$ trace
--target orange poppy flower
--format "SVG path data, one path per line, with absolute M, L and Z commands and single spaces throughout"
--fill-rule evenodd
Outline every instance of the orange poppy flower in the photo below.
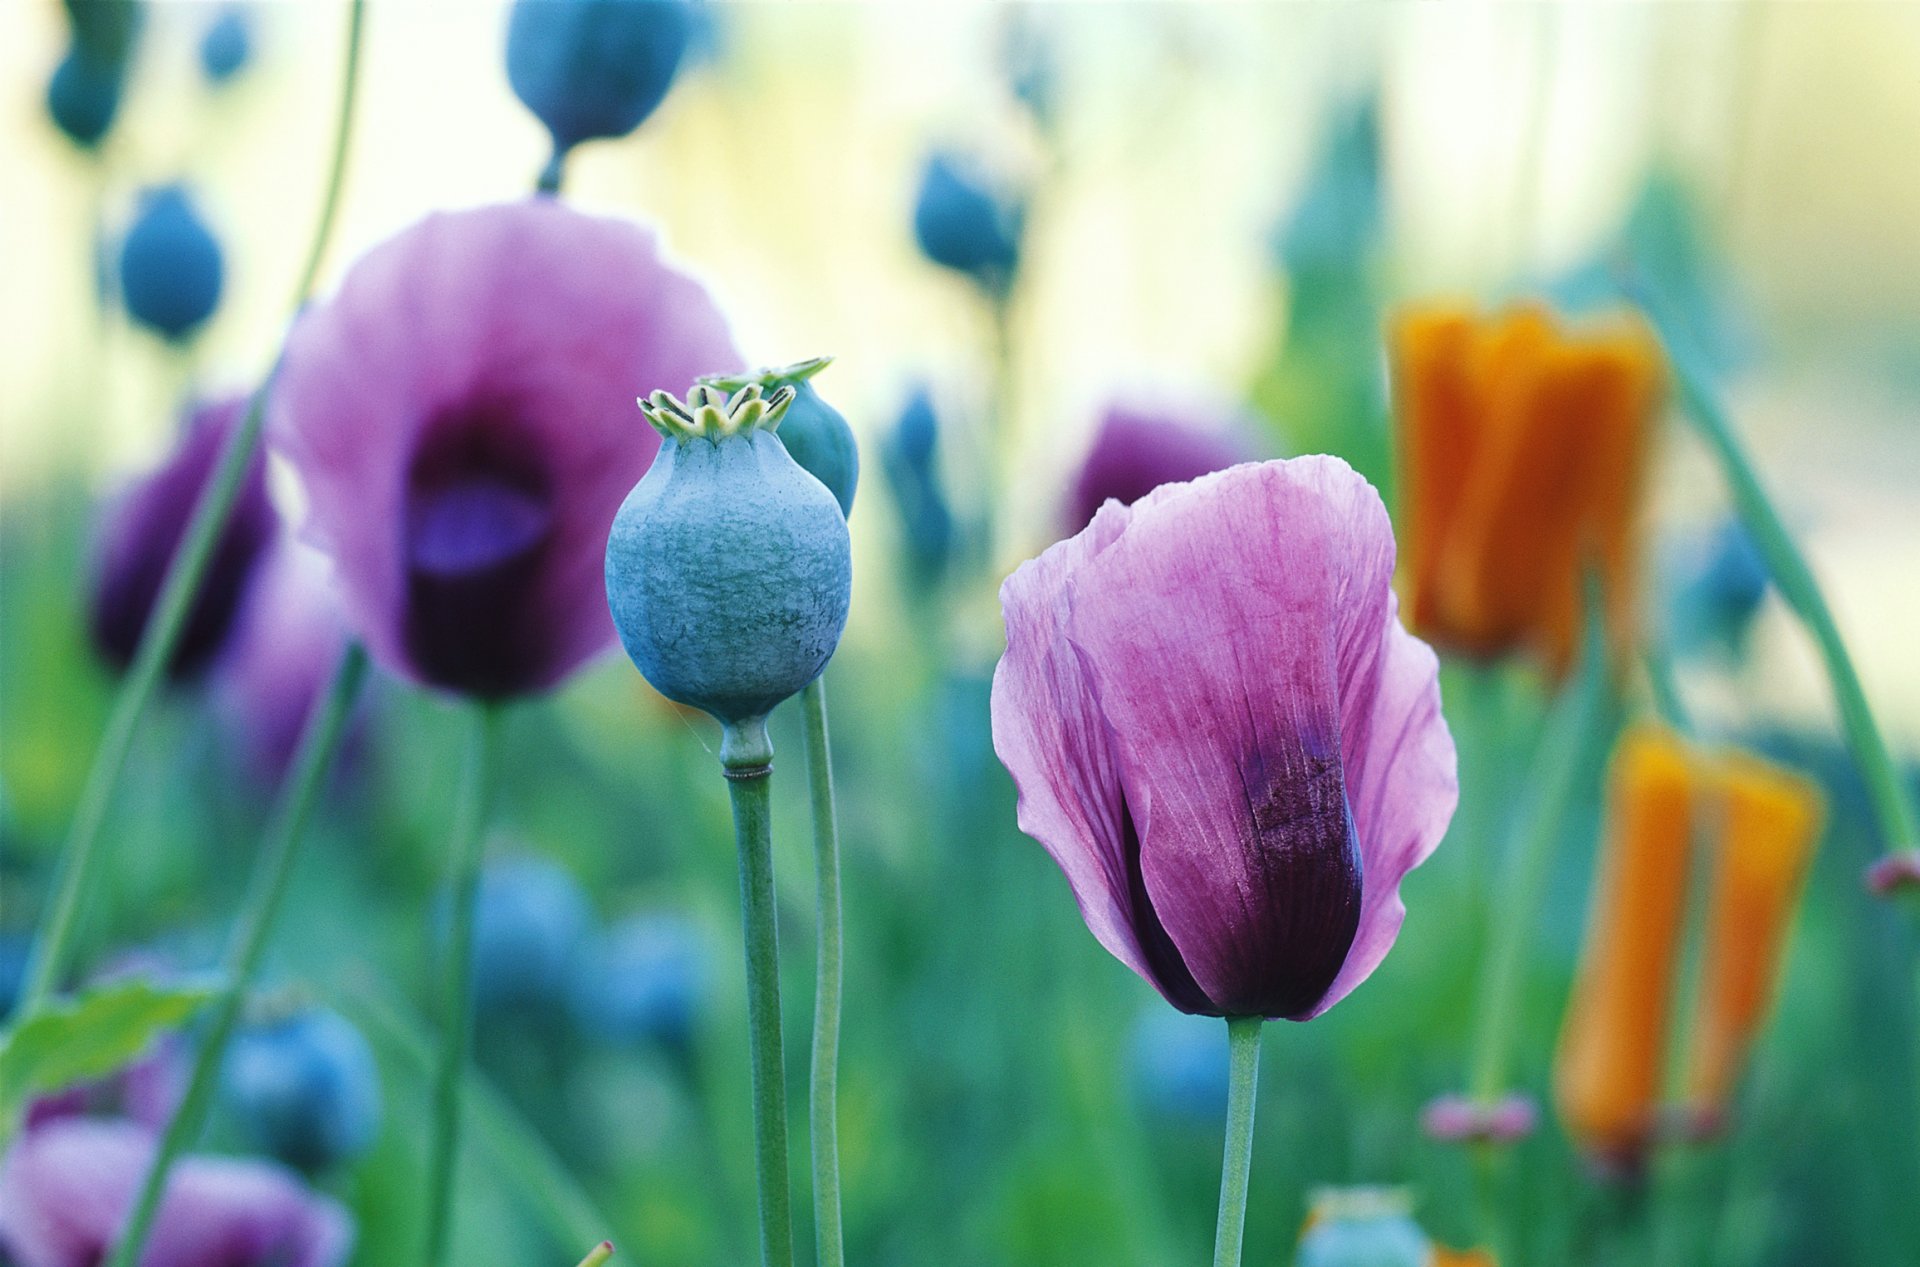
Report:
M 1722 1119 L 1754 1039 L 1769 1009 L 1785 959 L 1786 938 L 1823 822 L 1822 797 L 1813 782 L 1774 765 L 1738 755 L 1723 760 L 1719 773 L 1720 815 L 1713 894 L 1707 918 L 1696 1021 L 1688 1056 L 1687 1093 L 1698 1122 L 1710 1127 Z
M 1677 736 L 1650 726 L 1629 732 L 1616 750 L 1610 776 L 1608 818 L 1582 960 L 1561 1035 L 1555 1070 L 1555 1098 L 1564 1125 L 1589 1152 L 1621 1164 L 1631 1164 L 1652 1137 L 1659 1101 L 1673 982 L 1681 952 L 1692 829 L 1698 789 L 1692 758 Z
M 1699 983 L 1687 1015 L 1686 1082 L 1689 1124 L 1709 1131 L 1720 1123 L 1777 985 L 1790 926 L 1822 820 L 1820 795 L 1811 781 L 1745 753 L 1700 754 L 1670 732 L 1644 726 L 1628 733 L 1616 752 L 1610 779 L 1608 822 L 1582 961 L 1561 1035 L 1555 1070 L 1555 1097 L 1566 1128 L 1590 1154 L 1618 1167 L 1634 1168 L 1656 1136 L 1668 1059 L 1671 1001 L 1678 987 L 1696 840 L 1712 865 L 1701 934 Z
M 1624 648 L 1632 637 L 1639 545 L 1636 519 L 1653 422 L 1665 388 L 1664 356 L 1648 326 L 1624 315 L 1579 332 L 1566 331 L 1541 305 L 1523 305 L 1491 318 L 1458 308 L 1434 307 L 1405 310 L 1392 324 L 1389 343 L 1401 468 L 1402 518 L 1409 620 L 1416 633 L 1445 648 L 1482 658 L 1531 650 L 1557 672 L 1569 665 L 1577 642 L 1582 571 L 1590 560 L 1602 571 L 1614 644 Z

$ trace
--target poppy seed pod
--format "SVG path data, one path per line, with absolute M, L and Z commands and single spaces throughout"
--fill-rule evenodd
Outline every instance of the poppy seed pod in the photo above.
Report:
M 665 98 L 694 31 L 691 5 L 682 0 L 517 0 L 510 15 L 506 54 L 509 81 L 517 97 L 547 126 L 558 154 L 586 140 L 619 138 L 635 130 Z
M 649 422 L 666 437 L 650 470 L 624 501 L 614 521 L 606 555 L 607 592 L 615 626 L 630 657 L 654 688 L 673 701 L 701 709 L 728 725 L 756 720 L 819 676 L 836 647 L 847 616 L 851 583 L 850 542 L 846 522 L 831 492 L 796 463 L 772 432 L 795 393 L 785 386 L 766 397 L 753 385 L 730 397 L 697 383 L 685 404 L 660 391 L 641 406 Z
M 214 312 L 221 296 L 224 269 L 220 247 L 183 185 L 173 184 L 152 188 L 141 195 L 135 217 L 122 243 L 119 259 L 119 277 L 126 311 L 137 322 L 172 342 L 181 342 L 197 331 Z
M 311 1175 L 363 1154 L 376 1137 L 381 1115 L 381 1084 L 373 1052 L 361 1032 L 337 1012 L 315 1007 L 253 1025 L 236 1037 L 223 1069 L 223 1101 L 256 1146 L 277 1159 Z
M 859 476 L 859 456 L 856 440 L 846 419 L 815 390 L 810 380 L 832 362 L 830 357 L 819 358 L 739 376 L 703 376 L 700 381 L 728 395 L 754 383 L 766 394 L 784 386 L 793 387 L 794 395 L 778 425 L 777 435 L 793 459 L 831 491 L 845 516 L 850 516 Z

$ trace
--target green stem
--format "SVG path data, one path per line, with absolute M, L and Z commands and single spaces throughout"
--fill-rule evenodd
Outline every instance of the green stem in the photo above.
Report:
M 811 1147 L 818 1267 L 843 1267 L 844 1252 L 837 1129 L 837 1075 L 843 981 L 843 930 L 838 833 L 824 676 L 807 685 L 802 694 L 816 861 L 817 893 L 816 905 L 817 957 L 814 1025 L 811 1058 Z
M 761 1225 L 762 1262 L 768 1267 L 793 1267 L 794 1251 L 791 1214 L 784 1062 L 779 991 L 776 904 L 770 828 L 771 747 L 764 716 L 726 724 L 720 753 L 730 792 L 740 870 L 749 1011 L 753 1106 Z
M 1248 1195 L 1256 1101 L 1258 1062 L 1262 1017 L 1234 1017 L 1227 1020 L 1230 1050 L 1230 1081 L 1214 1259 L 1214 1267 L 1240 1267 Z
M 225 978 L 211 1012 L 211 1022 L 200 1040 L 183 1100 L 167 1126 L 145 1176 L 131 1216 L 110 1261 L 110 1267 L 134 1267 L 140 1258 L 174 1161 L 200 1134 L 222 1069 L 224 1056 L 285 895 L 307 822 L 333 760 L 366 671 L 366 652 L 354 643 L 345 650 L 327 690 L 309 715 L 295 760 L 253 869 L 248 897 L 234 925 L 226 957 Z
M 271 375 L 254 391 L 240 427 L 229 440 L 183 534 L 118 695 L 90 769 L 56 869 L 55 896 L 35 941 L 15 1015 L 31 1015 L 56 986 L 68 967 L 80 910 L 97 877 L 99 834 L 142 718 L 176 650 L 186 619 L 260 439 Z M 353 0 L 330 175 L 310 254 L 296 291 L 295 309 L 306 303 L 337 213 L 356 92 L 365 0 Z
M 1480 990 L 1469 1090 L 1477 1101 L 1491 1107 L 1507 1089 L 1508 1067 L 1528 950 L 1543 901 L 1554 846 L 1581 772 L 1595 759 L 1595 748 L 1606 731 L 1603 723 L 1608 687 L 1606 651 L 1597 616 L 1591 616 L 1578 682 L 1557 699 L 1526 781 L 1532 797 L 1516 820 L 1501 868 L 1505 883 L 1498 898 L 1489 909 L 1486 942 L 1489 949 Z
M 1920 813 L 1911 801 L 1870 708 L 1853 662 L 1810 566 L 1781 519 L 1712 390 L 1684 356 L 1675 351 L 1672 360 L 1685 413 L 1720 463 L 1741 520 L 1767 564 L 1778 592 L 1814 638 L 1823 661 L 1852 753 L 1867 785 L 1888 853 L 1920 848 Z
M 463 1081 L 473 1031 L 472 945 L 488 799 L 494 771 L 499 706 L 490 703 L 475 705 L 464 772 L 449 850 L 448 883 L 451 919 L 446 954 L 442 1030 L 432 1092 L 433 1121 L 428 1164 L 428 1217 L 425 1264 L 439 1267 L 447 1261 L 451 1230 L 452 1196 L 457 1168 Z

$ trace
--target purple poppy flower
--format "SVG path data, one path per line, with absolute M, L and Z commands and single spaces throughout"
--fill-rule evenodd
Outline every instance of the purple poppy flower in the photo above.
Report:
M 100 656 L 117 671 L 123 671 L 131 662 L 187 525 L 228 441 L 245 414 L 246 398 L 236 397 L 198 407 L 190 417 L 175 451 L 154 471 L 133 483 L 108 512 L 97 542 L 89 614 L 90 636 Z M 267 493 L 264 458 L 258 455 L 250 464 L 188 616 L 167 672 L 178 681 L 194 677 L 212 661 L 225 644 L 264 548 L 271 538 L 276 518 Z
M 740 368 L 723 318 L 702 286 L 663 263 L 651 234 L 627 222 L 588 216 L 546 198 L 428 217 L 370 252 L 351 269 L 334 297 L 304 314 L 290 337 L 276 385 L 270 425 L 304 482 L 310 505 L 306 534 L 333 557 L 348 621 L 385 665 L 422 684 L 494 700 L 549 688 L 615 640 L 602 580 L 606 540 L 615 511 L 657 451 L 658 437 L 636 415 L 634 400 L 656 389 L 682 390 L 699 374 Z
M 254 590 L 238 620 L 231 647 L 219 668 L 217 695 L 223 714 L 229 719 L 252 769 L 274 784 L 291 761 L 312 707 L 326 688 L 349 639 L 328 563 L 317 551 L 284 534 L 272 546 Z
M 1154 491 L 1130 508 L 1108 503 L 1087 529 L 1022 566 L 1001 587 L 1009 647 L 996 672 L 991 707 L 996 750 L 1019 786 L 1019 826 L 1045 846 L 1066 875 L 1091 932 L 1183 1012 L 1307 1020 L 1365 980 L 1392 946 L 1404 915 L 1398 882 L 1436 847 L 1456 803 L 1455 754 L 1440 708 L 1435 655 L 1401 627 L 1390 582 L 1395 555 L 1388 517 L 1374 489 L 1337 458 L 1313 457 L 1245 465 Z
M 90 1267 L 103 1261 L 114 1245 L 152 1158 L 154 1137 L 132 1122 L 63 1118 L 18 1136 L 0 1171 L 0 1256 L 22 1267 Z M 274 1164 L 203 1156 L 184 1158 L 175 1165 L 141 1260 L 141 1267 L 336 1267 L 346 1261 L 353 1237 L 349 1218 L 339 1204 L 308 1192 L 289 1171 Z
M 1187 481 L 1250 459 L 1251 454 L 1240 438 L 1220 427 L 1207 427 L 1161 415 L 1117 406 L 1109 408 L 1073 483 L 1066 511 L 1066 531 L 1074 534 L 1090 524 L 1099 508 L 1110 499 L 1129 506 L 1161 484 Z

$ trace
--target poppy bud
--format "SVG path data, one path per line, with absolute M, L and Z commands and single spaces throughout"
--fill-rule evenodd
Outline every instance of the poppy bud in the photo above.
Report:
M 313 1008 L 251 1026 L 235 1037 L 224 1067 L 223 1097 L 228 1108 L 258 1149 L 311 1175 L 358 1156 L 370 1146 L 377 1134 L 381 1113 L 381 1091 L 377 1065 L 367 1041 L 351 1023 L 334 1011 Z
M 933 587 L 944 574 L 954 547 L 955 523 L 939 474 L 938 434 L 939 424 L 930 396 L 924 389 L 916 391 L 892 430 L 881 441 L 882 467 L 899 518 L 908 577 L 919 590 Z
M 614 521 L 606 555 L 606 584 L 613 619 L 628 654 L 649 682 L 667 698 L 700 709 L 728 724 L 758 719 L 819 676 L 836 647 L 847 616 L 851 582 L 850 543 L 845 519 L 830 490 L 798 465 L 772 432 L 795 393 L 785 386 L 766 397 L 753 385 L 729 397 L 697 383 L 686 404 L 658 391 L 641 408 L 665 439 L 651 468 L 623 503 Z
M 929 157 L 923 170 L 913 217 L 914 232 L 920 249 L 933 262 L 968 275 L 992 292 L 1004 291 L 1018 263 L 1023 208 L 1001 198 L 955 154 L 936 153 Z
M 551 860 L 523 854 L 490 863 L 481 876 L 474 917 L 473 978 L 476 1003 L 484 1011 L 537 1011 L 564 1006 L 579 966 L 593 917 L 588 900 L 571 873 Z
M 688 920 L 667 914 L 633 916 L 609 930 L 593 947 L 574 999 L 582 1028 L 622 1042 L 657 1045 L 670 1053 L 684 1054 L 691 1045 L 707 986 L 706 954 L 700 929 Z
M 253 54 L 253 23 L 248 10 L 241 4 L 229 4 L 222 7 L 203 33 L 199 47 L 199 60 L 202 71 L 208 81 L 217 86 L 226 84 L 246 68 Z
M 830 490 L 846 516 L 850 515 L 859 476 L 859 454 L 853 432 L 843 415 L 824 400 L 812 386 L 811 379 L 830 363 L 832 358 L 823 357 L 740 376 L 704 376 L 701 381 L 722 392 L 731 394 L 750 384 L 757 384 L 765 394 L 784 386 L 793 387 L 795 395 L 779 422 L 777 435 L 795 461 Z
M 690 5 L 683 0 L 517 0 L 510 14 L 506 54 L 508 75 L 514 93 L 548 128 L 558 155 L 585 140 L 619 138 L 634 131 L 665 98 L 689 43 L 694 24 Z
M 119 261 L 119 278 L 126 310 L 134 320 L 170 341 L 179 342 L 191 335 L 213 314 L 221 295 L 223 280 L 222 250 L 184 187 L 173 183 L 143 192 L 135 217 L 123 241 Z
M 1294 1262 L 1297 1267 L 1428 1267 L 1433 1253 L 1432 1243 L 1411 1216 L 1411 1200 L 1406 1192 L 1397 1188 L 1319 1188 L 1311 1197 L 1308 1218 Z
M 88 151 L 96 148 L 110 129 L 118 111 L 124 84 L 124 68 L 98 59 L 77 43 L 68 52 L 54 71 L 47 89 L 47 108 L 54 124 L 76 145 Z

